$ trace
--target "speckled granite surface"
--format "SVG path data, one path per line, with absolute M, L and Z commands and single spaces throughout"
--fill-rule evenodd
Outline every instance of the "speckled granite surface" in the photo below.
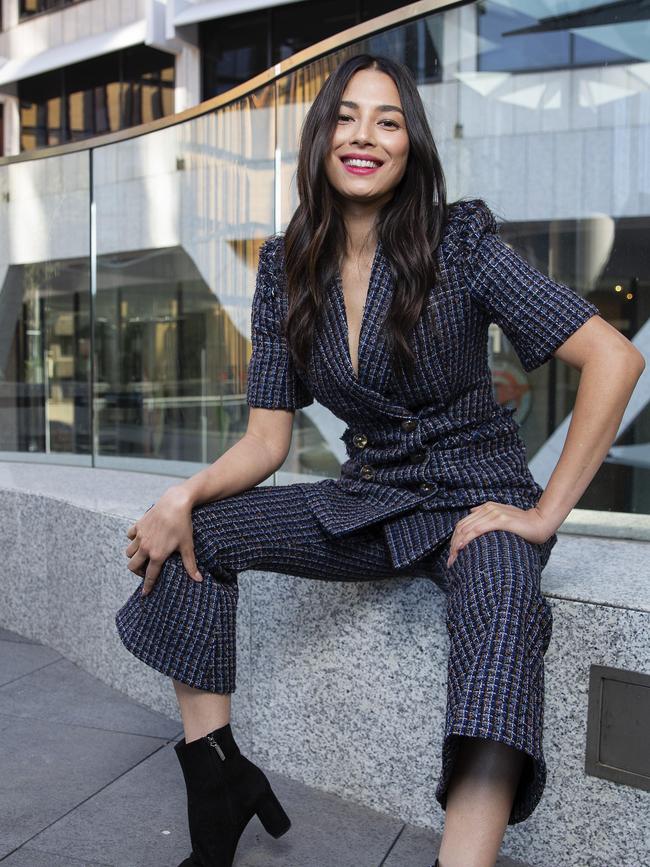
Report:
M 352 584 L 316 582 L 276 573 L 241 572 L 238 617 L 238 685 L 233 697 L 233 727 L 245 751 L 250 746 L 270 769 L 440 832 L 444 816 L 433 796 L 440 765 L 440 737 L 445 711 L 447 640 L 444 624 L 445 594 L 426 578 Z M 554 633 L 546 658 L 545 752 L 550 773 L 543 799 L 528 821 L 507 829 L 502 852 L 539 867 L 650 867 L 650 793 L 586 775 L 584 768 L 589 668 L 594 663 L 650 673 L 650 582 L 646 579 L 648 542 L 598 539 L 561 533 L 541 582 L 553 605 Z M 169 486 L 180 479 L 141 473 L 0 462 L 0 548 L 3 554 L 1 624 L 43 641 L 109 683 L 158 710 L 179 717 L 169 679 L 141 664 L 123 648 L 114 630 L 113 616 L 138 579 L 125 567 L 126 528 Z

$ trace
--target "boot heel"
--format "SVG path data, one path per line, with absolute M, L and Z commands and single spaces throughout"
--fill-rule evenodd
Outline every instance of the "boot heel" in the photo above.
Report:
M 289 830 L 291 826 L 291 821 L 272 790 L 270 788 L 260 799 L 257 806 L 256 813 L 266 831 L 272 836 L 277 839 Z

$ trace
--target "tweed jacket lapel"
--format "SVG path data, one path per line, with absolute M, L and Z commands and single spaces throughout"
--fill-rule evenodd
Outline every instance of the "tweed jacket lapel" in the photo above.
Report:
M 371 269 L 368 292 L 360 328 L 358 356 L 359 376 L 355 375 L 349 351 L 348 328 L 341 276 L 337 271 L 329 286 L 323 325 L 315 330 L 312 377 L 322 385 L 328 380 L 326 393 L 318 393 L 320 401 L 339 411 L 347 410 L 352 428 L 362 430 L 370 418 L 375 424 L 388 416 L 396 420 L 386 423 L 388 427 L 399 426 L 399 420 L 413 418 L 413 411 L 393 398 L 389 388 L 391 376 L 390 353 L 380 328 L 392 303 L 394 284 L 390 266 L 379 240 Z M 313 512 L 326 531 L 336 537 L 419 506 L 429 497 L 402 487 L 377 484 L 362 478 L 347 477 L 339 480 L 324 480 L 304 486 L 306 497 Z M 327 367 L 328 376 L 322 376 L 322 367 Z
M 328 298 L 325 305 L 325 319 L 323 327 L 316 330 L 315 339 L 315 349 L 320 363 L 325 363 L 349 396 L 379 413 L 406 419 L 412 415 L 408 408 L 388 396 L 388 383 L 391 375 L 389 351 L 380 327 L 390 309 L 394 285 L 390 265 L 383 251 L 382 243 L 378 241 L 371 269 L 368 292 L 360 328 L 358 355 L 359 377 L 355 374 L 350 356 L 347 321 L 341 276 L 338 269 L 328 288 Z

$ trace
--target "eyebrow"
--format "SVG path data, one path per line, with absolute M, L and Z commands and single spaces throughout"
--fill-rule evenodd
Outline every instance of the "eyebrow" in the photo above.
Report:
M 401 113 L 404 117 L 404 112 L 400 107 L 388 104 L 384 104 L 376 106 L 377 111 L 393 111 Z M 347 100 L 341 100 L 341 105 L 344 105 L 357 110 L 359 106 L 356 102 Z

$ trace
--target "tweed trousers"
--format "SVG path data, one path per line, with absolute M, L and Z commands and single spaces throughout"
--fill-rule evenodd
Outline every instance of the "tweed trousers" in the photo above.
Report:
M 477 537 L 460 550 L 454 563 L 448 569 L 449 537 L 419 561 L 398 570 L 392 565 L 380 522 L 337 538 L 327 535 L 307 507 L 303 483 L 280 486 L 263 486 L 193 508 L 192 520 L 195 555 L 204 580 L 198 583 L 188 576 L 178 551 L 167 557 L 153 590 L 142 598 L 142 582 L 116 614 L 116 626 L 126 649 L 150 666 L 193 687 L 219 693 L 232 693 L 236 686 L 236 619 L 239 571 L 256 568 L 325 581 L 377 580 L 400 576 L 430 577 L 446 595 L 446 628 L 449 639 L 446 709 L 441 771 L 435 795 L 442 808 L 446 809 L 447 790 L 459 746 L 458 735 L 493 739 L 526 752 L 527 758 L 508 824 L 527 819 L 541 799 L 547 776 L 542 744 L 544 697 L 544 657 L 552 632 L 552 609 L 540 591 L 540 576 L 557 538 L 555 534 L 543 544 L 534 544 L 510 531 L 492 530 Z

